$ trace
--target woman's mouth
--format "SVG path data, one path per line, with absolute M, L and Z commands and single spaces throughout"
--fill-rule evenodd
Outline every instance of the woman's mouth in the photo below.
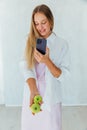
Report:
M 42 34 L 43 33 L 47 31 L 45 29 L 43 30 L 38 31 Z

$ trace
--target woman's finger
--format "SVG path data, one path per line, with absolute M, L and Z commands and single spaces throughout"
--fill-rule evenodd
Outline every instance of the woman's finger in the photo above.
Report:
M 49 49 L 50 48 L 46 47 L 46 54 L 49 55 Z
M 33 98 L 30 98 L 30 107 L 33 103 Z

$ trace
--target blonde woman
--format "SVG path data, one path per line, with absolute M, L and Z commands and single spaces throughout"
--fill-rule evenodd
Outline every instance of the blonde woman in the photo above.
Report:
M 68 45 L 66 41 L 59 37 L 53 32 L 54 22 L 54 18 L 52 12 L 48 6 L 43 4 L 39 5 L 33 10 L 31 22 L 31 26 L 25 49 L 25 56 L 23 60 L 21 60 L 20 64 L 21 70 L 24 76 L 25 81 L 24 94 L 22 110 L 22 117 L 21 130 L 61 130 L 62 128 L 61 116 L 62 112 L 62 104 L 61 89 L 63 83 L 63 85 L 65 79 L 68 78 L 69 72 L 69 50 Z M 39 94 L 43 97 L 43 101 L 41 105 L 42 107 L 42 111 L 34 115 L 32 113 L 30 109 L 28 108 L 33 104 L 34 98 L 34 96 Z M 45 38 L 47 41 L 46 55 L 41 54 L 36 48 L 36 39 L 40 37 L 41 38 Z

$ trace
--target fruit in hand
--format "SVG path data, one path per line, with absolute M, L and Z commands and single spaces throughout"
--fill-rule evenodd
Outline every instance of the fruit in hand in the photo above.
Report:
M 31 105 L 30 109 L 33 115 L 41 111 L 41 109 L 42 97 L 40 95 L 36 95 L 34 98 L 34 103 Z
M 42 97 L 40 95 L 36 95 L 34 98 L 34 103 L 41 103 L 42 101 Z
M 35 114 L 39 112 L 40 112 L 41 108 L 40 110 L 40 105 L 36 103 L 35 103 L 33 104 L 32 104 L 30 108 L 32 113 Z

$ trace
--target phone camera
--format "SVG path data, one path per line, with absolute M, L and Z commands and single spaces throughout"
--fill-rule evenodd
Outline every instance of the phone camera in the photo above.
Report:
M 41 44 L 42 43 L 42 39 L 38 39 L 38 43 Z

